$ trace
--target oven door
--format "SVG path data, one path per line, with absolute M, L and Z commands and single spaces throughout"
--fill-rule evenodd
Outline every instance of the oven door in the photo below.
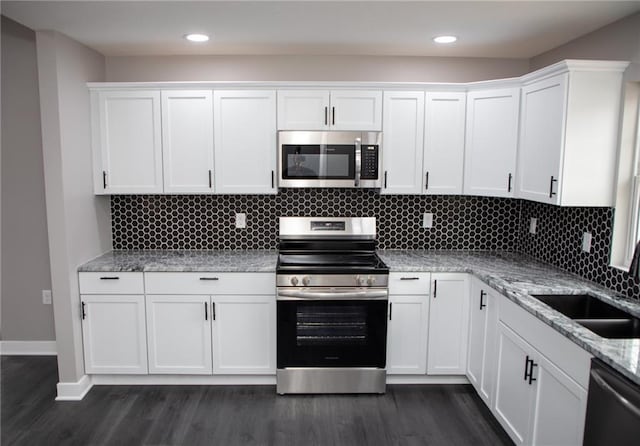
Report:
M 285 289 L 279 288 L 277 306 L 277 367 L 281 369 L 291 367 L 367 367 L 384 368 L 386 361 L 386 342 L 388 295 L 386 289 Z

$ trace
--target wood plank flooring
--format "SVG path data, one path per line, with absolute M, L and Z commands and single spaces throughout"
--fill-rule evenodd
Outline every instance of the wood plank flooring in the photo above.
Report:
M 0 424 L 2 445 L 217 445 L 224 446 L 247 445 L 334 445 L 338 446 L 379 445 L 511 445 L 510 440 L 469 385 L 388 386 L 386 395 L 350 395 L 277 396 L 273 386 L 95 386 L 82 402 L 54 402 L 57 380 L 56 357 L 3 356 L 1 363 L 1 413 Z

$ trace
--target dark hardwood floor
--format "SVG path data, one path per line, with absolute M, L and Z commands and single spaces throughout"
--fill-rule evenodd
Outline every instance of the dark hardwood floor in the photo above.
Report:
M 3 356 L 1 364 L 1 415 L 0 424 L 2 445 L 221 445 L 349 445 L 505 445 L 513 444 L 469 385 L 388 386 L 386 395 L 339 396 L 335 395 L 297 396 L 277 396 L 273 386 L 95 386 L 82 402 L 54 402 L 57 378 L 56 357 Z

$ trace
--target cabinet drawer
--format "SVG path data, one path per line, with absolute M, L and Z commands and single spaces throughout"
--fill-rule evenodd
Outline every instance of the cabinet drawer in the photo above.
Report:
M 589 353 L 555 330 L 500 294 L 499 307 L 499 319 L 545 356 L 556 366 L 563 371 L 585 389 L 588 389 L 591 356 Z
M 399 294 L 407 295 L 408 294 L 416 294 L 427 295 L 430 291 L 430 282 L 431 274 L 422 272 L 409 272 L 405 273 L 389 273 L 389 293 L 394 295 Z
M 144 290 L 143 273 L 137 272 L 83 272 L 79 274 L 79 288 L 80 294 L 144 294 Z
M 145 287 L 147 294 L 241 294 L 270 295 L 275 294 L 275 273 L 226 273 L 204 272 L 154 272 L 145 274 Z

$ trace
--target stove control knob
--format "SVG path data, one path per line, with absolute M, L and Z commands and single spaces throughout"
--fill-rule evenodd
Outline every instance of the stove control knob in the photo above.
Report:
M 374 286 L 376 281 L 375 277 L 373 277 L 369 276 L 367 280 L 367 285 L 370 286 Z
M 302 278 L 302 282 L 304 286 L 309 286 L 310 282 L 310 278 L 307 276 L 305 276 Z
M 298 284 L 298 278 L 294 276 L 295 277 L 292 277 L 290 281 L 293 286 L 297 286 Z
M 364 277 L 356 276 L 356 285 L 358 286 L 362 286 L 366 285 L 366 279 Z

